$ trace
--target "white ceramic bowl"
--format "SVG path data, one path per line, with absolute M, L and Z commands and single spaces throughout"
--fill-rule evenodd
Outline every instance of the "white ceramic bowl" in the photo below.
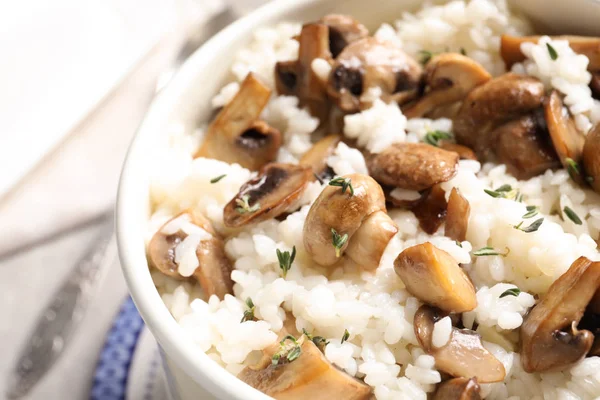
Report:
M 417 0 L 279 0 L 268 4 L 230 26 L 210 40 L 187 61 L 170 84 L 154 101 L 131 147 L 122 173 L 117 204 L 117 230 L 122 268 L 133 298 L 142 316 L 162 348 L 173 397 L 187 400 L 207 398 L 205 390 L 222 399 L 268 399 L 265 395 L 241 382 L 219 366 L 196 346 L 173 319 L 154 287 L 147 264 L 144 241 L 146 222 L 149 215 L 149 167 L 160 150 L 159 142 L 174 121 L 190 126 L 206 120 L 211 112 L 210 100 L 225 82 L 233 54 L 245 46 L 256 28 L 287 20 L 301 22 L 315 20 L 328 13 L 335 12 L 353 15 L 372 29 L 381 23 L 392 20 L 405 10 L 413 9 L 421 2 Z M 600 21 L 600 8 L 597 0 L 571 0 L 566 11 L 562 0 L 529 0 L 518 2 L 518 6 L 538 20 L 555 17 L 558 9 L 562 9 L 561 21 L 548 24 L 555 31 L 571 31 L 576 26 L 580 32 L 598 32 L 596 21 Z

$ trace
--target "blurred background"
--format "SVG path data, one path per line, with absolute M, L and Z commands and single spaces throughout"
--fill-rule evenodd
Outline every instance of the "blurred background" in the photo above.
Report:
M 262 0 L 56 0 L 22 0 L 0 4 L 0 276 L 0 355 L 0 398 L 63 399 L 157 399 L 166 397 L 160 376 L 152 367 L 157 361 L 156 345 L 141 328 L 143 324 L 127 300 L 126 290 L 112 244 L 108 245 L 109 252 L 98 251 L 92 261 L 99 269 L 94 276 L 73 278 L 82 257 L 110 239 L 112 228 L 112 212 L 120 169 L 129 143 L 155 94 L 167 82 L 181 60 L 206 37 L 212 35 L 225 24 L 257 7 Z M 65 307 L 44 311 L 70 277 L 80 299 L 90 298 L 78 324 L 70 311 L 60 314 Z M 46 323 L 37 338 L 30 339 L 43 312 Z M 138 331 L 133 339 L 118 329 L 121 325 Z M 73 319 L 77 326 L 71 336 L 66 328 Z M 30 351 L 33 355 L 24 364 L 21 355 Z M 62 293 L 61 302 L 68 302 L 72 293 Z M 144 342 L 144 350 L 134 349 Z

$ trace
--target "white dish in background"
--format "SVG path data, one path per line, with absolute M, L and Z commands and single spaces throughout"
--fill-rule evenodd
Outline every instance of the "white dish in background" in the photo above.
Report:
M 123 271 L 133 298 L 141 314 L 164 351 L 167 369 L 179 397 L 184 400 L 194 399 L 203 387 L 217 397 L 224 399 L 267 399 L 267 396 L 248 386 L 220 367 L 200 349 L 172 317 L 155 288 L 147 265 L 144 238 L 149 209 L 149 166 L 153 162 L 155 153 L 162 151 L 156 144 L 174 122 L 192 126 L 207 119 L 212 111 L 207 105 L 226 81 L 233 55 L 248 43 L 252 33 L 256 28 L 287 20 L 296 21 L 308 21 L 315 20 L 328 13 L 335 12 L 354 15 L 371 29 L 383 22 L 390 21 L 404 10 L 413 9 L 422 2 L 415 0 L 378 1 L 376 6 L 362 0 L 307 0 L 293 1 L 279 0 L 265 6 L 232 25 L 216 36 L 190 58 L 168 87 L 157 98 L 152 106 L 133 143 L 123 170 L 119 191 L 117 209 L 117 232 Z M 576 3 L 590 7 L 588 11 L 600 17 L 600 7 L 589 0 L 581 0 Z M 538 19 L 544 18 L 543 10 L 536 9 Z M 571 22 L 566 14 L 562 17 L 569 27 Z M 560 32 L 560 27 L 555 23 L 553 27 Z M 546 0 L 544 8 L 550 8 Z

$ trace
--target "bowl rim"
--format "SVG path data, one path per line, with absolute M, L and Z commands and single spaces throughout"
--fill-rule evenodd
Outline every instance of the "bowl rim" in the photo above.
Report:
M 155 96 L 133 138 L 126 155 L 119 181 L 116 204 L 116 234 L 122 271 L 132 298 L 142 317 L 164 351 L 189 377 L 212 393 L 234 399 L 263 400 L 272 398 L 253 388 L 240 380 L 210 358 L 185 332 L 172 316 L 154 286 L 147 263 L 144 241 L 138 226 L 129 222 L 130 210 L 139 209 L 140 190 L 149 190 L 146 184 L 142 186 L 135 180 L 141 166 L 141 154 L 148 143 L 146 136 L 151 136 L 154 125 L 163 119 L 176 105 L 177 101 L 194 77 L 210 63 L 211 55 L 219 51 L 241 34 L 251 32 L 263 22 L 307 7 L 322 0 L 273 0 L 239 19 L 222 30 L 210 39 L 191 55 L 175 74 L 169 84 Z

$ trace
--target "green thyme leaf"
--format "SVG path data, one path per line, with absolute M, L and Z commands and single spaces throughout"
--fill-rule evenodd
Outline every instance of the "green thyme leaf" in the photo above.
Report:
M 453 139 L 453 135 L 451 133 L 444 131 L 438 130 L 434 130 L 436 131 L 431 131 L 426 134 L 423 140 L 426 143 L 434 146 L 438 146 L 440 140 L 449 140 Z
M 287 358 L 289 362 L 291 362 L 295 360 L 300 356 L 301 352 L 301 348 L 300 346 L 296 346 L 288 353 Z
M 341 257 L 340 256 L 341 249 L 345 244 L 348 240 L 349 236 L 346 234 L 341 235 L 333 228 L 331 228 L 332 236 L 332 242 L 335 249 L 336 255 L 337 258 Z
M 508 192 L 512 191 L 512 187 L 508 184 L 505 184 L 494 190 L 497 192 Z
M 544 218 L 540 218 L 536 220 L 533 223 L 526 227 L 522 228 L 523 221 L 522 221 L 517 225 L 514 226 L 514 228 L 522 231 L 526 233 L 530 233 L 534 232 L 538 230 L 542 224 L 544 220 Z
M 346 178 L 338 177 L 339 178 L 332 179 L 329 183 L 330 186 L 342 187 L 342 194 L 346 192 L 347 189 L 349 189 L 350 196 L 354 195 L 354 190 L 350 178 Z
M 513 189 L 509 184 L 505 184 L 493 190 L 488 189 L 484 189 L 484 192 L 492 197 L 497 198 L 504 198 L 517 201 L 518 202 L 522 201 L 523 197 L 518 189 Z
M 552 46 L 548 43 L 546 43 L 547 49 L 551 59 L 554 60 L 555 60 L 558 58 L 558 54 L 556 50 L 555 50 L 553 46 Z
M 496 191 L 491 190 L 487 189 L 483 189 L 485 190 L 483 191 L 492 197 L 497 198 L 502 197 L 502 194 Z
M 457 240 L 456 239 L 455 243 L 457 246 L 462 248 L 463 247 L 461 242 Z
M 303 334 L 310 340 L 322 351 L 323 351 L 324 347 L 329 344 L 329 340 L 328 342 L 324 337 L 320 336 L 314 336 L 306 331 L 307 330 L 303 329 Z
M 292 252 L 286 251 L 282 252 L 278 249 L 276 249 L 276 252 L 279 263 L 280 268 L 283 272 L 282 271 L 283 278 L 286 278 L 287 273 L 291 268 L 295 258 L 296 254 L 296 248 L 297 247 L 293 246 Z
M 578 177 L 581 177 L 581 169 L 578 163 L 572 159 L 570 158 L 565 158 L 566 168 L 567 166 L 567 171 L 572 179 L 577 181 Z
M 499 297 L 500 298 L 502 298 L 508 296 L 513 296 L 518 297 L 521 292 L 522 291 L 518 288 L 510 288 L 503 292 Z
M 420 58 L 420 63 L 423 65 L 427 64 L 430 61 L 434 54 L 433 52 L 426 50 L 421 50 L 420 52 L 419 50 Z
M 522 216 L 523 219 L 528 219 L 533 217 L 537 215 L 538 213 L 538 208 L 539 207 L 531 205 L 533 206 L 528 206 L 526 207 L 527 213 Z
M 286 335 L 280 342 L 280 347 L 279 351 L 274 354 L 272 358 L 272 365 L 276 365 L 280 364 L 284 362 L 291 362 L 297 359 L 301 354 L 301 347 L 304 340 L 304 335 L 298 341 L 293 335 Z M 291 343 L 285 343 L 289 341 Z
M 344 332 L 344 333 L 341 339 L 341 344 L 342 344 L 349 339 L 350 334 L 348 330 L 346 328 Z
M 471 253 L 475 256 L 479 257 L 484 256 L 496 256 L 501 255 L 499 256 L 506 257 L 510 252 L 510 248 L 506 247 L 504 252 L 501 252 L 497 250 L 490 246 L 486 246 Z
M 563 210 L 564 214 L 574 223 L 577 225 L 582 225 L 582 221 L 579 217 L 570 207 L 566 206 L 565 206 Z
M 224 178 L 228 174 L 225 174 L 218 176 L 210 180 L 210 183 L 213 184 L 218 182 Z
M 251 298 L 247 298 L 245 303 L 248 308 L 248 309 L 244 311 L 243 318 L 241 319 L 241 323 L 248 321 L 255 321 L 256 319 L 254 314 L 255 310 L 255 306 Z
M 249 195 L 244 195 L 240 198 L 235 199 L 237 206 L 235 209 L 239 214 L 252 213 L 258 211 L 260 208 L 260 203 L 257 202 L 252 206 L 249 205 Z

